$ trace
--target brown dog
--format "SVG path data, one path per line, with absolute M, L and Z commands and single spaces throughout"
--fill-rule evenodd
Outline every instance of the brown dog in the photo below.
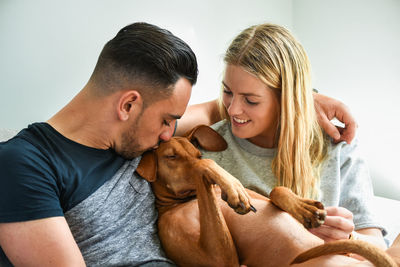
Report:
M 326 253 L 326 249 L 321 251 L 318 245 L 323 245 L 323 241 L 308 232 L 305 227 L 317 227 L 323 223 L 325 212 L 320 202 L 300 198 L 286 188 L 278 187 L 271 192 L 270 199 L 244 188 L 239 181 L 220 167 L 213 160 L 201 159 L 201 153 L 194 145 L 213 151 L 223 151 L 227 145 L 224 139 L 208 126 L 200 126 L 195 128 L 184 137 L 175 137 L 167 142 L 161 143 L 157 150 L 145 153 L 137 169 L 138 173 L 152 184 L 159 213 L 158 227 L 160 239 L 168 257 L 180 266 L 239 266 L 239 262 L 248 266 L 289 266 L 296 256 L 312 248 L 317 247 L 317 253 L 314 249 L 299 256 L 295 261 L 299 263 Z M 398 266 L 384 251 L 362 242 L 350 242 L 349 251 L 337 251 L 342 244 L 333 242 L 328 248 L 332 253 L 343 252 L 359 253 L 377 266 Z M 341 255 L 332 255 L 317 258 L 297 266 L 350 266 L 360 262 L 352 258 Z M 400 255 L 400 243 L 394 242 L 399 246 L 392 248 L 391 255 Z M 370 249 L 366 255 L 360 247 Z M 256 208 L 257 212 L 247 212 Z M 368 266 L 369 262 L 362 262 Z

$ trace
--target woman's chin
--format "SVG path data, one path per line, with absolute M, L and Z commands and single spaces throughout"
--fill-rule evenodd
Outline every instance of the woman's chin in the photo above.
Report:
M 240 128 L 240 130 L 232 128 L 232 134 L 237 137 L 242 139 L 246 139 L 249 138 L 248 134 L 247 134 L 242 130 Z

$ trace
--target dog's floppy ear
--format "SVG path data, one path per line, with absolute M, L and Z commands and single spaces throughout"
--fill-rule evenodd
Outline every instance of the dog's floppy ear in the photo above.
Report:
M 149 182 L 153 182 L 156 181 L 157 166 L 156 161 L 156 156 L 154 152 L 152 151 L 148 151 L 143 154 L 140 162 L 136 170 L 138 174 Z
M 185 135 L 189 140 L 191 142 L 196 145 L 196 143 L 201 147 L 206 150 L 211 151 L 222 151 L 226 149 L 227 148 L 227 144 L 224 138 L 218 133 L 214 130 L 208 126 L 204 125 L 201 125 L 197 126 L 187 133 Z

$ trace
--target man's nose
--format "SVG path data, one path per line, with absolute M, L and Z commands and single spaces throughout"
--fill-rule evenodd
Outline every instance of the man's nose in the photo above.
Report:
M 173 124 L 174 126 L 172 126 L 172 125 L 163 130 L 160 135 L 159 138 L 162 141 L 168 141 L 173 135 L 175 129 L 175 124 Z

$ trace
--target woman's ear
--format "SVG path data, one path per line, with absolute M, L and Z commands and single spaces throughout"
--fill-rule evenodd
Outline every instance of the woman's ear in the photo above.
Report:
M 128 90 L 130 91 L 126 91 L 121 94 L 119 99 L 117 108 L 118 110 L 118 118 L 123 121 L 125 121 L 129 119 L 129 118 L 134 112 L 141 111 L 142 107 L 142 98 L 139 92 L 135 90 Z

